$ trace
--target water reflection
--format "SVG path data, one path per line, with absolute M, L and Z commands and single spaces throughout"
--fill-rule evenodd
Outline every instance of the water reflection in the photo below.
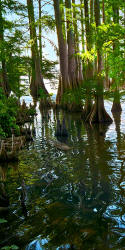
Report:
M 6 211 L 8 209 L 9 203 L 9 199 L 6 188 L 6 180 L 7 168 L 6 164 L 2 164 L 4 165 L 0 165 L 0 211 L 3 212 L 1 211 Z
M 122 249 L 124 245 L 125 219 L 125 197 L 124 193 L 125 185 L 125 168 L 124 157 L 125 147 L 123 129 L 123 123 L 121 133 L 120 114 L 114 117 L 114 124 L 110 126 L 98 125 L 94 125 L 91 127 L 87 124 L 83 123 L 79 114 L 71 114 L 55 110 L 46 110 L 40 109 L 40 113 L 37 104 L 36 106 L 38 114 L 34 121 L 34 126 L 36 129 L 36 135 L 33 142 L 28 149 L 24 149 L 20 155 L 19 165 L 15 167 L 9 165 L 6 174 L 7 193 L 10 201 L 9 212 L 4 216 L 8 221 L 6 233 L 6 225 L 0 229 L 1 245 L 10 244 L 17 244 L 22 249 L 111 249 Z M 65 117 L 65 126 L 68 132 L 68 137 L 56 138 L 55 133 L 58 119 L 62 123 Z M 64 150 L 57 148 L 56 143 L 58 141 L 68 146 L 70 150 Z M 1 175 L 3 179 L 5 175 L 4 170 Z

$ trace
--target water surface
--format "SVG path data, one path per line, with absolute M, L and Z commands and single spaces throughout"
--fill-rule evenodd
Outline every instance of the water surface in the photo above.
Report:
M 51 110 L 46 111 L 42 110 L 40 112 L 37 106 L 37 117 L 35 117 L 34 124 L 36 134 L 33 141 L 27 145 L 20 154 L 19 163 L 12 163 L 8 165 L 0 165 L 0 177 L 10 201 L 9 210 L 0 214 L 0 218 L 4 218 L 8 221 L 0 226 L 0 246 L 16 244 L 21 249 L 105 249 L 125 249 L 125 150 L 125 111 L 113 117 L 113 122 L 110 126 L 96 125 L 90 126 L 83 123 L 80 114 L 71 114 L 61 111 L 55 112 Z M 63 140 L 71 149 L 66 151 L 57 149 L 55 145 L 55 130 L 57 119 L 63 120 L 64 116 L 69 134 L 68 138 Z M 106 108 L 111 116 L 111 103 L 106 102 Z

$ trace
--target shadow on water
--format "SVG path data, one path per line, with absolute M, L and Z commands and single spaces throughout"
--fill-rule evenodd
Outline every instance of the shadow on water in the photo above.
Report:
M 21 249 L 102 249 L 124 249 L 125 223 L 125 201 L 124 203 L 125 175 L 124 153 L 125 151 L 124 134 L 120 132 L 120 115 L 114 118 L 114 124 L 109 126 L 99 125 L 94 125 L 90 127 L 88 124 L 83 124 L 79 115 L 75 114 L 68 114 L 61 111 L 42 110 L 35 119 L 34 124 L 36 135 L 32 144 L 21 152 L 18 164 L 16 165 L 1 166 L 0 177 L 6 188 L 6 197 L 10 197 L 7 211 L 0 214 L 0 218 L 3 217 L 8 221 L 0 229 L 0 246 L 15 244 Z M 58 121 L 62 124 L 65 120 L 64 128 L 68 131 L 68 136 L 55 136 Z M 61 145 L 67 145 L 70 150 L 65 150 L 57 147 L 57 141 Z M 115 124 L 113 137 L 110 135 Z

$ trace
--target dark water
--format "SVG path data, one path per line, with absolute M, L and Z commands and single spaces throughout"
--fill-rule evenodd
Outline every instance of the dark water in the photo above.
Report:
M 49 110 L 47 115 L 38 111 L 38 115 L 35 119 L 34 124 L 36 128 L 36 135 L 33 142 L 31 143 L 21 152 L 19 162 L 7 165 L 0 165 L 0 176 L 2 183 L 4 180 L 4 188 L 9 198 L 10 205 L 8 211 L 0 213 L 0 218 L 4 218 L 8 221 L 0 225 L 0 246 L 16 244 L 21 249 L 89 249 L 125 249 L 125 112 L 123 107 L 122 115 L 118 114 L 113 118 L 114 120 L 110 126 L 104 126 L 100 125 L 91 127 L 85 124 L 81 121 L 80 114 L 65 114 L 61 112 L 54 113 L 53 110 Z M 58 118 L 63 119 L 64 115 L 69 132 L 69 136 L 65 143 L 72 148 L 66 151 L 60 150 L 55 147 L 55 131 L 56 121 Z M 106 103 L 106 108 L 110 114 L 111 103 Z

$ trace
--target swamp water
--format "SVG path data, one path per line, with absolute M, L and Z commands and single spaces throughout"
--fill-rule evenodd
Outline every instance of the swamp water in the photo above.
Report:
M 10 203 L 9 210 L 4 212 L 0 212 L 0 218 L 4 218 L 8 221 L 0 225 L 0 247 L 6 246 L 17 245 L 20 249 L 24 249 L 28 250 L 33 249 L 74 249 L 78 250 L 99 249 L 125 249 L 125 113 L 124 108 L 121 117 L 118 113 L 110 126 L 94 125 L 91 127 L 83 123 L 79 114 L 71 114 L 60 112 L 54 113 L 53 110 L 48 110 L 46 114 L 37 110 L 38 114 L 34 121 L 34 125 L 36 129 L 36 135 L 31 143 L 20 153 L 19 162 L 6 165 L 0 164 L 0 179 L 4 184 Z M 63 119 L 64 115 L 69 134 L 68 139 L 63 142 L 69 146 L 70 150 L 59 150 L 55 145 L 55 131 L 56 123 L 58 118 Z M 106 103 L 106 108 L 111 116 L 111 103 Z

